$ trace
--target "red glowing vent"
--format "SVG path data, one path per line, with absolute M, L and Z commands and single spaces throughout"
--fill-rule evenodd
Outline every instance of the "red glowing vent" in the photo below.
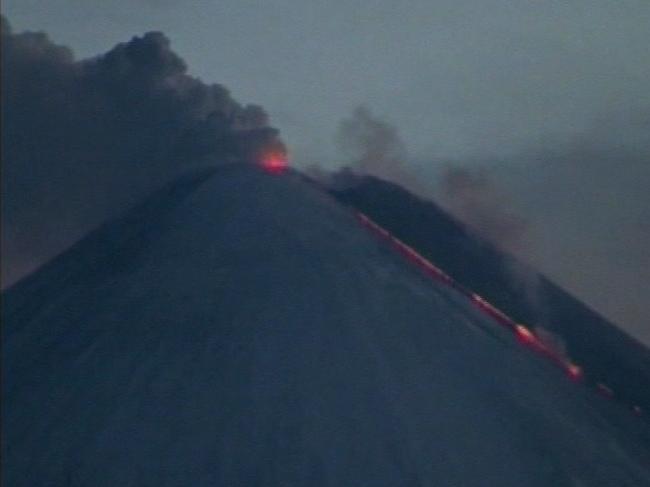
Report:
M 271 150 L 273 151 L 266 152 L 262 154 L 260 162 L 261 167 L 266 171 L 273 174 L 278 174 L 284 172 L 288 167 L 288 157 L 285 151 L 277 150 Z

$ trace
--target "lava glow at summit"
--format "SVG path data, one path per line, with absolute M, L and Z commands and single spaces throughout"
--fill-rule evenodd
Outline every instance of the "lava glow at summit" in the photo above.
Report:
M 284 172 L 288 167 L 288 156 L 286 151 L 277 150 L 273 150 L 262 154 L 260 162 L 261 167 L 266 171 L 273 174 L 279 174 Z

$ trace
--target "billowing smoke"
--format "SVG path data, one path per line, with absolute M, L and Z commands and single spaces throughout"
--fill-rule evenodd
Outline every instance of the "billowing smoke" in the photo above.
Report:
M 368 174 L 398 183 L 418 193 L 420 189 L 416 179 L 410 171 L 406 162 L 407 154 L 404 144 L 396 128 L 389 123 L 377 117 L 366 106 L 360 106 L 355 109 L 350 117 L 341 121 L 337 135 L 337 140 L 344 158 L 347 162 L 347 171 L 363 174 Z M 345 171 L 337 176 L 339 182 L 345 179 Z
M 171 50 L 169 40 L 161 33 L 151 32 L 116 46 L 105 54 L 90 59 L 76 60 L 68 48 L 52 43 L 44 33 L 13 33 L 6 19 L 2 18 L 2 220 L 2 283 L 6 286 L 76 240 L 90 229 L 134 202 L 192 164 L 216 163 L 250 159 L 267 145 L 281 145 L 277 131 L 269 126 L 268 117 L 262 108 L 252 105 L 242 106 L 233 99 L 224 87 L 214 84 L 209 85 L 187 74 L 187 67 L 181 58 Z
M 366 172 L 398 183 L 426 197 L 432 197 L 479 234 L 503 249 L 513 252 L 525 262 L 512 265 L 508 271 L 527 293 L 531 304 L 542 307 L 538 300 L 539 276 L 527 264 L 547 274 L 587 303 L 644 341 L 650 344 L 650 329 L 646 324 L 650 316 L 650 302 L 642 291 L 650 284 L 650 154 L 650 110 L 641 107 L 635 112 L 611 113 L 583 132 L 564 136 L 544 137 L 544 145 L 519 151 L 512 157 L 488 161 L 474 160 L 449 163 L 432 158 L 409 166 L 407 154 L 396 128 L 378 119 L 366 109 L 359 109 L 341 124 L 340 138 L 347 152 L 349 167 L 329 179 L 339 186 L 352 186 L 355 182 L 354 172 Z M 417 180 L 436 181 L 435 186 L 421 186 Z
M 413 167 L 409 165 L 407 151 L 397 129 L 388 122 L 377 117 L 364 105 L 355 109 L 350 117 L 339 123 L 338 141 L 347 164 L 342 170 L 330 176 L 328 182 L 339 188 L 354 185 L 358 179 L 354 174 L 368 174 L 400 184 L 415 193 L 431 196 L 432 190 L 419 182 Z M 527 223 L 521 216 L 513 211 L 505 192 L 492 180 L 484 170 L 472 170 L 464 166 L 447 164 L 438 179 L 437 199 L 448 210 L 480 235 L 507 250 L 519 249 L 525 240 Z M 322 180 L 326 179 L 323 172 L 314 170 L 314 174 Z

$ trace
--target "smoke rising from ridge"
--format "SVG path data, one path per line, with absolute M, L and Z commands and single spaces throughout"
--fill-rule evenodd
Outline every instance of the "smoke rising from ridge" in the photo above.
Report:
M 594 122 L 590 129 L 563 137 L 547 137 L 542 144 L 519 151 L 514 156 L 497 160 L 440 161 L 434 158 L 415 164 L 408 164 L 406 149 L 396 128 L 367 114 L 348 118 L 341 126 L 349 146 L 357 147 L 357 157 L 352 157 L 350 165 L 330 179 L 339 185 L 355 185 L 354 171 L 364 172 L 396 182 L 425 197 L 433 198 L 477 233 L 504 249 L 513 252 L 525 261 L 556 280 L 601 313 L 622 324 L 625 329 L 646 343 L 650 343 L 650 303 L 642 290 L 650 285 L 650 133 L 650 109 L 639 108 L 636 112 L 614 112 Z M 531 304 L 537 306 L 538 276 L 526 264 L 508 269 L 509 274 L 526 290 Z M 429 187 L 418 185 L 417 180 L 435 183 Z M 368 127 L 380 127 L 368 136 Z
M 361 105 L 355 108 L 350 117 L 344 119 L 340 122 L 337 134 L 337 141 L 341 152 L 348 163 L 349 170 L 363 174 L 369 174 L 401 184 L 413 191 L 418 192 L 419 186 L 409 169 L 406 161 L 408 157 L 405 146 L 396 128 L 386 121 L 379 118 L 366 106 Z M 342 179 L 342 173 L 337 179 Z
M 332 176 L 328 182 L 339 187 L 355 184 L 354 173 L 368 174 L 400 184 L 416 194 L 431 196 L 431 189 L 420 183 L 414 168 L 408 161 L 409 157 L 404 143 L 396 127 L 378 117 L 366 106 L 358 106 L 351 115 L 340 123 L 337 138 L 342 152 L 349 163 L 345 168 Z M 447 164 L 438 180 L 438 185 L 442 190 L 437 200 L 450 212 L 483 237 L 508 250 L 515 250 L 522 244 L 527 228 L 527 224 L 524 218 L 514 212 L 502 188 L 498 188 L 485 171 L 474 171 L 464 166 Z M 316 170 L 312 170 L 314 174 L 322 180 L 326 178 Z
M 269 126 L 268 116 L 260 106 L 239 105 L 222 85 L 205 83 L 187 74 L 186 64 L 170 47 L 170 41 L 160 32 L 151 32 L 117 45 L 106 53 L 90 59 L 76 60 L 68 48 L 55 44 L 43 33 L 13 33 L 7 20 L 2 17 L 2 123 L 3 198 L 2 267 L 3 287 L 66 247 L 93 227 L 122 210 L 192 164 L 249 159 L 264 146 L 281 144 L 277 130 Z

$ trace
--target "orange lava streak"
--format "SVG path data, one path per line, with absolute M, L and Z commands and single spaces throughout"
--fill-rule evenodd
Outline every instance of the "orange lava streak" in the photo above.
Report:
M 523 325 L 516 323 L 508 316 L 479 295 L 464 288 L 443 271 L 408 245 L 397 238 L 384 228 L 359 211 L 356 215 L 362 224 L 390 243 L 392 247 L 421 269 L 429 276 L 455 289 L 467 297 L 480 309 L 500 324 L 513 332 L 518 342 L 534 352 L 545 357 L 564 371 L 571 380 L 577 383 L 583 379 L 583 373 L 581 367 L 569 361 L 564 357 L 557 353 L 545 343 L 533 332 Z
M 456 290 L 469 299 L 477 308 L 513 333 L 518 342 L 537 354 L 543 356 L 564 371 L 569 379 L 574 382 L 582 382 L 584 378 L 584 373 L 581 367 L 573 363 L 546 343 L 536 334 L 525 326 L 517 323 L 504 313 L 479 295 L 464 287 L 431 262 L 405 243 L 400 240 L 363 213 L 357 211 L 356 215 L 360 222 L 374 233 L 388 242 L 393 248 L 418 267 L 428 276 Z M 596 391 L 603 396 L 612 399 L 616 398 L 614 392 L 606 385 L 599 383 L 595 387 Z M 631 408 L 633 413 L 640 417 L 643 413 L 642 407 L 634 404 Z
M 280 151 L 274 150 L 263 154 L 261 157 L 260 166 L 266 171 L 270 173 L 275 174 L 283 173 L 288 167 L 288 158 L 286 153 Z

